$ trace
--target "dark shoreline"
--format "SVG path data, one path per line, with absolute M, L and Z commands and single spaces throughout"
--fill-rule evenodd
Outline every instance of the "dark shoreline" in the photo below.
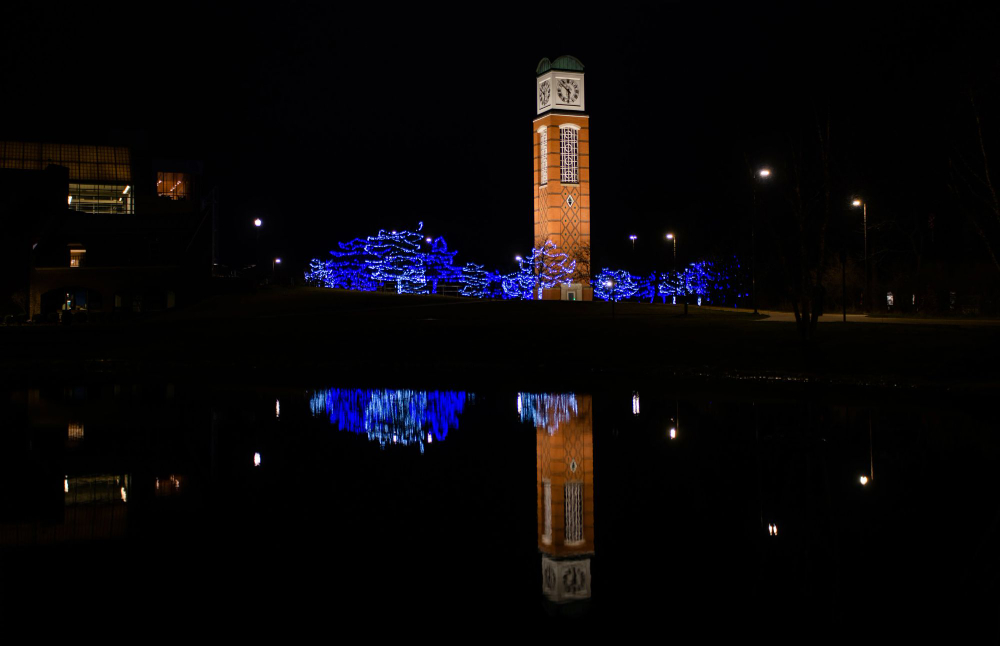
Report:
M 996 392 L 1000 384 L 991 367 L 1000 365 L 1000 326 L 963 324 L 821 323 L 817 341 L 807 346 L 800 343 L 792 322 L 766 322 L 748 313 L 692 308 L 686 317 L 681 307 L 619 302 L 612 319 L 609 303 L 514 302 L 369 294 L 307 288 L 274 289 L 252 294 L 213 297 L 192 306 L 120 323 L 0 328 L 0 383 L 11 388 L 33 383 L 149 378 L 223 384 L 275 384 L 348 382 L 358 384 L 535 390 L 577 390 L 643 387 L 771 393 L 849 394 L 853 397 L 975 397 Z

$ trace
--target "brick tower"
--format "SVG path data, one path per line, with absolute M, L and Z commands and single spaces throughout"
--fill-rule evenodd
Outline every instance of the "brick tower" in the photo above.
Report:
M 541 394 L 533 405 L 536 412 L 536 472 L 538 527 L 538 548 L 541 554 L 543 579 L 543 595 L 551 601 L 561 603 L 589 599 L 591 592 L 591 560 L 594 555 L 594 460 L 592 399 L 590 395 L 568 394 Z
M 588 281 L 590 255 L 589 116 L 585 113 L 584 69 L 582 63 L 573 56 L 561 56 L 553 61 L 543 57 L 536 69 L 536 117 L 533 124 L 534 179 L 534 245 L 537 249 L 550 239 L 560 251 L 577 260 L 577 273 L 572 282 L 545 291 L 543 299 L 592 300 L 592 290 Z

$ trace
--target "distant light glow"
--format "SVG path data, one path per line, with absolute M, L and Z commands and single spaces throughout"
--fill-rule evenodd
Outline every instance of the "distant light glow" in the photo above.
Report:
M 276 418 L 280 418 L 280 400 L 276 399 L 275 406 L 275 414 Z
M 674 238 L 674 234 L 670 233 L 666 234 L 666 239 L 671 240 L 675 239 Z
M 640 399 L 638 393 L 634 393 L 632 397 L 632 409 L 633 415 L 640 415 Z
M 68 198 L 67 204 L 70 205 L 72 204 L 73 197 L 71 194 Z
M 253 222 L 255 227 L 261 227 L 262 225 L 262 221 L 260 218 L 256 218 Z
M 64 479 L 64 493 L 68 493 L 69 491 L 69 487 L 68 474 Z
M 425 238 L 425 241 L 428 243 L 434 242 L 433 241 L 432 237 L 429 236 Z
M 765 178 L 770 176 L 771 172 L 770 170 L 765 168 L 766 169 L 761 169 L 759 172 L 759 176 Z
M 778 534 L 778 528 L 776 524 L 770 524 L 769 522 L 768 527 L 769 535 L 773 536 L 777 536 Z
M 855 199 L 852 201 L 852 205 L 855 207 L 861 206 L 862 205 L 862 201 L 859 199 Z
M 637 238 L 637 236 L 633 234 L 631 235 L 629 235 L 629 239 L 633 241 L 634 242 Z
M 130 185 L 127 185 L 123 191 L 123 194 L 127 195 L 130 189 Z
M 868 483 L 868 477 L 864 475 L 861 475 L 859 481 L 860 479 L 860 484 L 864 486 Z
M 275 258 L 274 262 L 277 264 L 281 264 L 281 258 Z
M 677 432 L 675 427 L 671 427 L 669 431 L 669 435 L 670 439 L 676 439 L 676 436 Z
M 121 499 L 123 502 L 127 502 L 127 495 L 126 488 L 121 486 L 120 491 Z
M 254 454 L 253 461 L 255 467 L 259 467 L 261 463 L 261 456 L 259 452 L 255 452 Z

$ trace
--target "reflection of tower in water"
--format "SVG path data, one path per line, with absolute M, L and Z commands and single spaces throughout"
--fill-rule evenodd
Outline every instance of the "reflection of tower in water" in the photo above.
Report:
M 560 603 L 589 598 L 591 593 L 590 562 L 594 552 L 593 442 L 592 399 L 590 395 L 557 394 L 541 395 L 528 395 L 521 393 L 521 403 L 529 402 L 536 429 L 536 468 L 538 512 L 538 544 L 542 557 L 543 594 L 550 600 Z

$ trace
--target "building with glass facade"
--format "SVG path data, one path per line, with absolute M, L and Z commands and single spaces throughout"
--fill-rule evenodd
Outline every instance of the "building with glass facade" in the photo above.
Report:
M 96 318 L 169 308 L 205 285 L 211 276 L 213 214 L 204 207 L 201 193 L 202 167 L 198 162 L 158 159 L 139 153 L 129 146 L 0 141 L 0 215 L 9 225 L 3 244 L 2 284 L 6 313 L 51 319 L 56 311 L 86 312 Z

